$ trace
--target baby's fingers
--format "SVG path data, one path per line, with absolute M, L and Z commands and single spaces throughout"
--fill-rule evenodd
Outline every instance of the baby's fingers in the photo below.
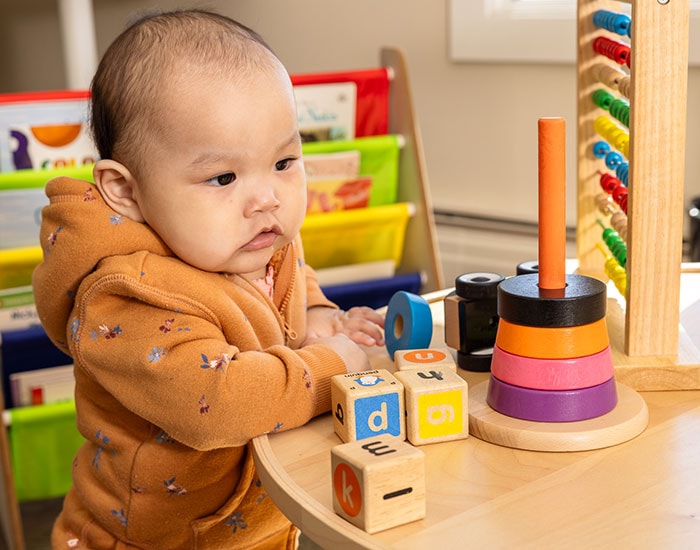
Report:
M 356 343 L 367 346 L 378 345 L 385 345 L 383 328 L 372 322 L 362 319 L 353 319 L 346 322 L 343 328 L 343 333 Z
M 384 316 L 373 309 L 365 306 L 361 306 L 357 307 L 353 307 L 347 311 L 347 316 L 350 318 L 362 318 L 381 327 L 385 326 L 384 325 Z

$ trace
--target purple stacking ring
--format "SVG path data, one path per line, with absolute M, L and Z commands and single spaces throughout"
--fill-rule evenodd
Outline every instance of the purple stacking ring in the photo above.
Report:
M 492 375 L 489 380 L 489 384 L 487 392 L 487 403 L 491 408 L 504 415 L 520 419 L 541 422 L 569 422 L 585 420 L 601 416 L 611 411 L 617 405 L 617 396 L 616 383 L 614 377 L 598 385 L 586 388 L 573 390 L 539 390 L 515 386 L 504 382 Z

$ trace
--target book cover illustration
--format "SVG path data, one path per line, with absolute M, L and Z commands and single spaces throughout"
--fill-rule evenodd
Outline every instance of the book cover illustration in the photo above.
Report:
M 360 168 L 360 150 L 348 150 L 335 152 L 311 154 L 304 154 L 304 167 L 308 181 L 315 180 L 341 178 L 358 176 Z
M 307 176 L 307 214 L 325 213 L 334 211 L 368 207 L 369 204 L 373 179 L 371 175 L 359 175 L 361 155 L 358 149 L 326 153 L 310 154 L 304 156 L 304 164 Z
M 61 168 L 93 163 L 97 155 L 86 128 L 89 95 L 88 91 L 36 92 L 21 94 L 0 94 L 0 172 L 10 172 L 15 170 Z
M 40 322 L 34 302 L 33 290 L 31 285 L 5 289 L 0 288 L 0 331 L 21 329 L 40 324 Z
M 355 125 L 356 85 L 350 81 L 341 83 L 313 84 L 293 87 L 296 99 L 299 129 L 303 142 L 313 141 L 346 140 L 355 138 Z
M 73 364 L 64 366 L 50 367 L 38 370 L 14 373 L 10 375 L 10 379 L 13 407 L 22 407 L 55 403 L 72 400 L 74 396 L 75 382 L 73 372 Z
M 4 190 L 0 187 L 0 249 L 4 249 L 35 246 L 39 245 L 39 234 L 42 208 L 48 204 L 48 200 L 42 188 L 36 189 L 24 189 Z
M 371 193 L 372 181 L 372 176 L 360 176 L 352 178 L 325 180 L 316 180 L 307 182 L 307 214 L 323 213 L 368 207 Z
M 391 72 L 387 67 L 372 69 L 300 74 L 292 74 L 291 79 L 297 94 L 304 86 L 311 85 L 338 83 L 353 83 L 355 87 L 354 101 L 355 105 L 354 126 L 353 137 L 380 136 L 388 133 L 388 102 Z

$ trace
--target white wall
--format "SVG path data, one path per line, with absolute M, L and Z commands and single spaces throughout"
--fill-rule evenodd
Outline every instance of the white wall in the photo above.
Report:
M 98 47 L 101 53 L 118 33 L 131 12 L 155 5 L 166 8 L 196 5 L 210 7 L 238 19 L 261 32 L 292 72 L 303 72 L 371 67 L 378 63 L 378 50 L 383 44 L 401 47 L 406 53 L 423 139 L 434 207 L 532 221 L 536 219 L 537 144 L 536 121 L 540 116 L 564 116 L 568 121 L 569 222 L 575 222 L 574 173 L 575 74 L 573 65 L 538 65 L 454 64 L 447 58 L 447 9 L 445 0 L 217 0 L 188 2 L 180 0 L 94 0 Z M 64 85 L 56 0 L 0 0 L 0 50 L 7 53 L 0 57 L 0 92 L 60 88 Z M 689 86 L 686 196 L 700 196 L 700 68 L 690 69 Z

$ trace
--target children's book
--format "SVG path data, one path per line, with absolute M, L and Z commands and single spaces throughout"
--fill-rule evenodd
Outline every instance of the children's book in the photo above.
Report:
M 356 85 L 350 81 L 346 83 L 333 83 L 299 86 L 295 88 L 299 129 L 303 141 L 349 140 L 355 138 Z
M 32 286 L 25 286 L 7 289 L 0 289 L 0 331 L 21 329 L 40 324 L 34 301 Z
M 304 154 L 304 165 L 308 181 L 317 180 L 354 177 L 359 175 L 360 163 L 360 150 L 349 150 L 347 151 L 342 151 L 314 154 Z
M 398 174 L 400 151 L 404 142 L 402 136 L 393 135 L 363 137 L 352 140 L 335 140 L 320 142 L 307 142 L 302 144 L 302 150 L 306 164 L 306 159 L 313 161 L 315 155 L 326 155 L 342 153 L 349 151 L 358 152 L 360 161 L 358 171 L 353 175 L 372 176 L 372 182 L 369 206 L 389 205 L 396 202 L 398 185 Z
M 0 331 L 0 359 L 2 366 L 0 379 L 5 403 L 12 403 L 10 376 L 17 373 L 32 371 L 63 365 L 72 364 L 72 358 L 59 350 L 48 337 L 41 325 L 29 327 L 25 329 Z
M 74 396 L 75 383 L 73 371 L 73 364 L 11 374 L 9 378 L 10 380 L 13 407 L 20 407 L 49 404 L 72 400 Z
M 350 178 L 323 180 L 312 180 L 307 182 L 307 214 L 327 213 L 335 211 L 369 207 L 372 182 L 372 176 L 359 176 Z
M 87 123 L 89 96 L 89 91 L 53 91 L 15 94 L 0 94 L 0 172 L 8 172 L 25 169 L 43 169 L 68 167 L 94 163 L 97 154 L 86 127 Z
M 372 69 L 330 72 L 299 74 L 292 74 L 291 78 L 295 94 L 299 98 L 301 94 L 306 93 L 304 88 L 308 86 L 336 84 L 350 84 L 354 86 L 342 88 L 349 94 L 351 89 L 355 91 L 352 97 L 355 111 L 353 137 L 359 137 L 383 135 L 388 133 L 388 103 L 390 80 L 390 71 L 386 68 Z
M 67 176 L 87 180 L 92 180 L 92 164 L 88 164 L 77 167 L 54 169 L 26 170 L 19 170 L 0 174 L 0 251 L 32 247 L 38 247 L 41 218 L 41 211 L 49 202 L 44 189 L 46 184 L 50 179 L 61 176 Z M 4 263 L 0 257 L 0 279 L 3 279 Z

